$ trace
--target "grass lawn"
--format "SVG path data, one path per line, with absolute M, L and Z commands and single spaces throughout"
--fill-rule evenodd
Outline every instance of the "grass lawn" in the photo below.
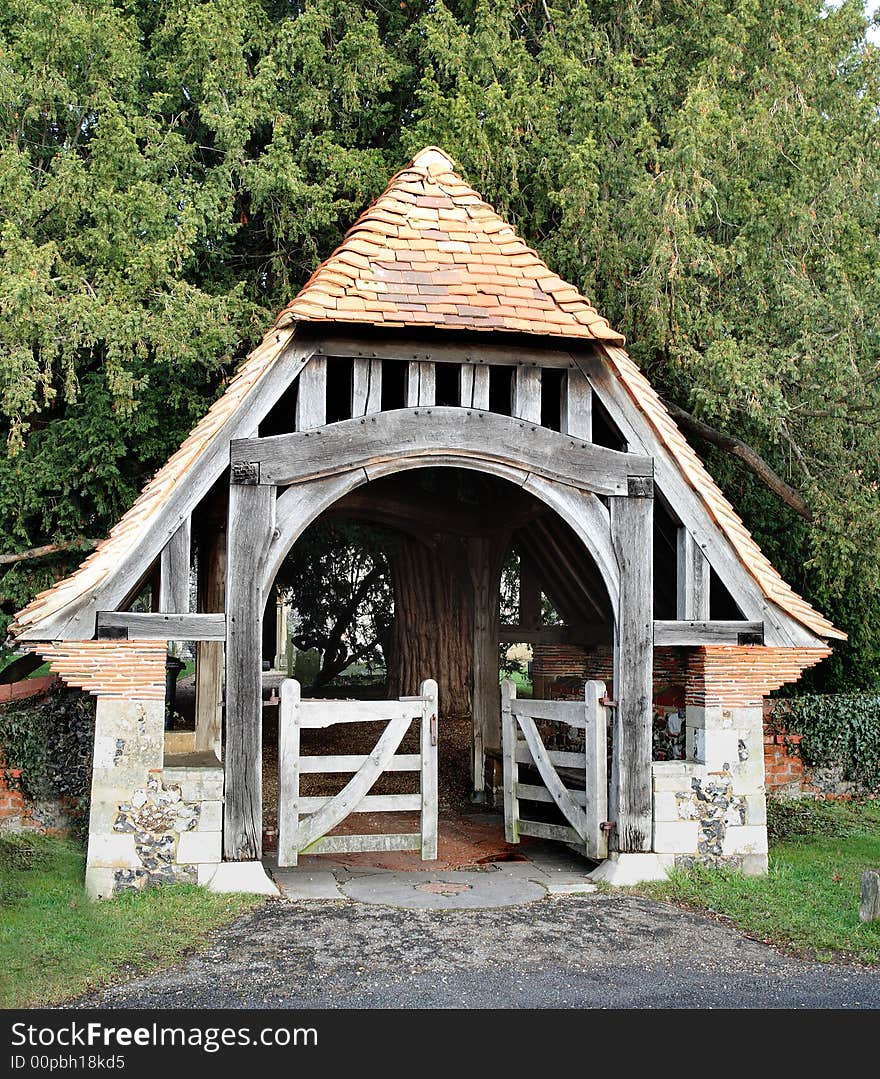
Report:
M 802 801 L 770 804 L 768 818 L 770 838 L 770 871 L 767 877 L 744 877 L 732 871 L 695 869 L 675 872 L 669 880 L 639 889 L 649 895 L 726 916 L 741 929 L 760 939 L 821 960 L 841 959 L 866 964 L 880 964 L 880 922 L 860 923 L 858 914 L 861 874 L 866 869 L 880 869 L 880 801 L 839 803 Z
M 11 1008 L 58 1003 L 115 979 L 168 965 L 202 943 L 209 931 L 224 926 L 237 916 L 264 901 L 259 896 L 215 895 L 195 886 L 164 886 L 142 893 L 131 893 L 96 904 L 89 903 L 83 891 L 84 855 L 72 842 L 46 836 L 0 836 L 0 1007 Z

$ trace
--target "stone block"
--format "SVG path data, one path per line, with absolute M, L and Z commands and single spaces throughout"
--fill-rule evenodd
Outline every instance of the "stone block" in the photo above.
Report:
M 741 869 L 743 874 L 747 876 L 755 876 L 766 875 L 768 871 L 768 856 L 765 852 L 760 854 L 744 854 L 742 857 Z
M 763 735 L 763 708 L 759 706 L 742 706 L 723 710 L 724 714 L 730 718 L 732 726 L 740 730 L 754 730 Z
M 733 794 L 747 796 L 753 794 L 764 793 L 764 768 L 763 759 L 756 757 L 741 763 L 732 769 L 731 776 L 733 783 Z
M 732 729 L 696 731 L 696 736 L 703 735 L 703 741 L 701 758 L 709 771 L 730 771 L 739 764 L 739 742 L 737 730 Z
M 92 867 L 115 868 L 137 868 L 142 865 L 136 851 L 134 838 L 133 834 L 90 834 L 88 843 L 87 866 Z
M 766 796 L 762 793 L 745 795 L 746 809 L 746 825 L 754 825 L 765 826 L 767 821 Z
M 705 775 L 706 770 L 704 765 L 688 761 L 673 761 L 669 762 L 655 762 L 652 766 L 653 788 L 655 792 L 691 791 L 693 778 L 702 779 Z
M 199 831 L 218 831 L 222 830 L 222 819 L 223 805 L 220 800 L 209 800 L 201 803 L 201 814 L 197 829 Z
M 653 798 L 653 817 L 655 821 L 673 822 L 681 819 L 679 808 L 679 800 L 675 792 L 655 792 Z
M 180 786 L 183 799 L 188 802 L 219 801 L 223 796 L 223 768 L 208 768 L 174 767 L 165 769 L 163 773 L 163 782 L 167 785 L 176 783 Z
M 201 831 L 183 832 L 179 838 L 177 850 L 176 863 L 183 864 L 217 863 L 221 862 L 222 835 L 220 831 L 211 832 Z
M 675 792 L 659 792 L 654 794 L 654 820 L 664 822 L 689 821 L 695 819 L 693 792 L 691 787 Z
M 672 854 L 697 852 L 698 839 L 698 821 L 677 821 L 673 822 L 655 821 L 653 829 L 653 840 L 652 845 L 655 853 L 665 853 Z
M 281 896 L 278 887 L 267 874 L 261 862 L 254 861 L 246 862 L 222 862 L 215 866 L 199 866 L 199 883 L 207 887 L 210 891 L 222 893 L 244 893 L 268 895 L 276 897 Z
M 669 869 L 673 867 L 674 861 L 673 856 L 656 853 L 614 853 L 587 876 L 589 880 L 597 883 L 602 882 L 616 886 L 630 886 L 649 881 L 666 879 Z
M 95 901 L 112 897 L 114 890 L 114 880 L 115 870 L 111 868 L 104 868 L 91 866 L 86 869 L 85 878 L 85 891 L 90 900 Z
M 710 730 L 720 730 L 733 728 L 734 724 L 729 710 L 725 711 L 719 706 L 700 706 L 688 705 L 685 711 L 686 725 L 695 729 Z
M 768 847 L 766 827 L 759 825 L 739 825 L 727 827 L 723 842 L 722 851 L 723 855 L 744 854 L 767 854 Z

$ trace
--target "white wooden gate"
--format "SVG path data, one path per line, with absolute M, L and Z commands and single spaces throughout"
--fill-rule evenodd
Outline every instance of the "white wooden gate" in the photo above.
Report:
M 279 717 L 279 751 L 278 866 L 296 866 L 299 854 L 419 850 L 423 860 L 436 860 L 438 824 L 437 743 L 438 686 L 434 679 L 422 682 L 420 696 L 384 701 L 330 700 L 301 700 L 299 682 L 288 678 L 281 683 Z M 301 729 L 329 727 L 339 723 L 382 721 L 387 723 L 372 752 L 366 755 L 302 755 L 300 749 Z M 420 831 L 411 833 L 392 833 L 327 835 L 351 813 L 415 811 L 420 813 Z M 352 773 L 352 777 L 337 795 L 318 797 L 302 797 L 299 792 L 301 774 Z M 412 794 L 372 795 L 368 793 L 383 772 L 387 771 L 420 773 L 420 792 Z M 420 753 L 398 754 L 397 750 L 414 720 L 420 723 Z
M 586 682 L 584 702 L 517 699 L 515 683 L 506 679 L 502 686 L 503 787 L 506 840 L 517 844 L 521 835 L 558 840 L 584 848 L 588 857 L 598 860 L 607 857 L 607 836 L 602 826 L 607 818 L 607 709 L 601 702 L 605 696 L 605 684 L 594 681 Z M 535 722 L 550 723 L 583 731 L 583 751 L 548 749 Z M 563 825 L 525 819 L 521 816 L 521 801 L 555 804 L 567 822 Z M 530 765 L 539 772 L 540 784 L 519 781 L 519 765 Z

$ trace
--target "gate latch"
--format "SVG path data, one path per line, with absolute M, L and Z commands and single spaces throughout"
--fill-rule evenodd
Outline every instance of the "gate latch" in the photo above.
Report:
M 438 746 L 438 719 L 436 714 L 433 714 L 430 718 L 430 737 L 432 746 Z
M 600 824 L 600 828 L 602 832 L 609 836 L 613 832 L 616 827 L 616 822 L 612 821 L 605 821 Z

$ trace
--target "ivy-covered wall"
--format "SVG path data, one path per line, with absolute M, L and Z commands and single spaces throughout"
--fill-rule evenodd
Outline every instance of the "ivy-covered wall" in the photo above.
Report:
M 13 703 L 0 708 L 0 751 L 5 812 L 0 814 L 0 828 L 71 828 L 84 831 L 88 812 L 94 730 L 95 700 L 80 691 L 57 688 L 43 698 Z
M 768 792 L 780 796 L 811 795 L 825 797 L 880 795 L 880 695 L 811 695 L 768 702 L 765 715 L 765 759 Z

